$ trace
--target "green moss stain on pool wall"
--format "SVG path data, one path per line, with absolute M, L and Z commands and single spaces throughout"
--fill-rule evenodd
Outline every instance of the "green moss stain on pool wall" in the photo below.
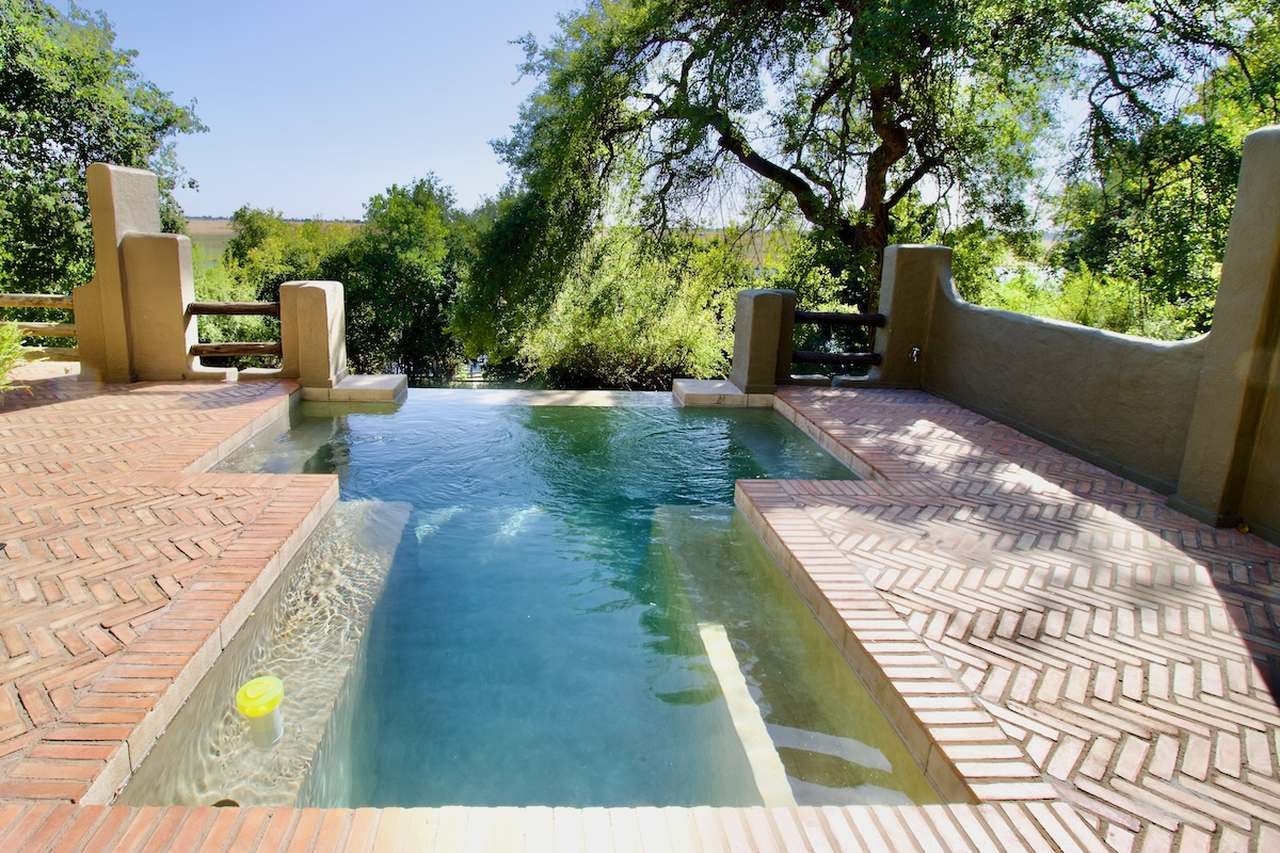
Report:
M 839 653 L 732 508 L 733 481 L 744 478 L 849 478 L 848 471 L 777 414 L 767 410 L 684 410 L 661 406 L 588 407 L 496 405 L 416 391 L 395 414 L 344 414 L 303 405 L 292 432 L 241 451 L 226 468 L 339 473 L 343 500 L 406 500 L 414 509 L 363 640 L 360 656 L 300 800 L 312 805 L 755 805 L 762 800 L 699 632 L 699 623 L 722 625 L 799 803 L 933 802 L 937 797 Z

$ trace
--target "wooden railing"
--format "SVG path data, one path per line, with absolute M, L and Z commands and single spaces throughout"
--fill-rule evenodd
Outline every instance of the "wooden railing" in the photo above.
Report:
M 244 341 L 239 342 L 198 343 L 190 347 L 189 354 L 196 357 L 209 356 L 233 357 L 260 356 L 281 356 L 283 347 L 279 341 Z M 189 316 L 268 316 L 279 317 L 280 310 L 278 302 L 194 302 L 189 305 L 188 312 Z
M 188 314 L 193 315 L 240 316 L 279 316 L 279 304 L 275 302 L 194 302 L 189 305 Z
M 270 355 L 279 356 L 283 352 L 280 342 L 264 341 L 266 342 L 237 342 L 199 343 L 191 346 L 190 354 L 194 356 L 263 356 Z
M 858 327 L 881 328 L 886 325 L 887 319 L 885 315 L 877 313 L 854 313 L 801 311 L 797 310 L 794 315 L 795 323 L 804 323 L 830 327 Z M 792 362 L 826 365 L 841 367 L 862 366 L 874 366 L 882 363 L 882 355 L 874 352 L 833 352 L 800 350 L 792 353 Z
M 73 312 L 73 301 L 71 295 L 53 294 L 0 293 L 0 309 L 31 308 Z M 16 324 L 25 338 L 42 337 L 74 338 L 77 332 L 74 323 L 43 321 L 17 321 Z M 35 346 L 22 346 L 23 353 L 29 357 L 62 360 L 79 360 L 79 355 L 77 347 Z

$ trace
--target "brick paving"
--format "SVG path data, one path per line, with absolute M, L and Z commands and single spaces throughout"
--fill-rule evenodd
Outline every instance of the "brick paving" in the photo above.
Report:
M 0 807 L 0 850 L 35 850 L 386 851 L 465 851 L 584 853 L 661 853 L 753 851 L 872 851 L 1013 851 L 1103 850 L 1071 808 L 1061 804 L 902 807 L 654 808 L 440 808 L 332 809 L 84 807 L 14 804 Z
M 969 411 L 916 391 L 791 389 L 779 393 L 776 408 L 870 476 L 859 482 L 752 481 L 739 484 L 739 501 L 777 551 L 801 569 L 827 628 L 857 647 L 903 643 L 852 655 L 900 692 L 952 695 L 921 684 L 925 671 L 895 664 L 894 655 L 928 650 L 918 663 L 940 662 L 967 699 L 998 726 L 971 749 L 942 749 L 980 799 L 987 799 L 978 780 L 995 761 L 987 751 L 1001 733 L 1053 789 L 1116 850 L 1280 850 L 1280 717 L 1273 688 L 1280 663 L 1280 550 L 1244 532 L 1212 529 L 1167 508 L 1163 497 Z M 925 705 L 914 707 L 912 725 L 937 738 L 958 724 Z
M 774 406 L 869 479 L 854 482 L 756 481 L 739 483 L 738 502 L 883 705 L 940 791 L 957 802 L 927 807 L 516 809 L 223 809 L 101 807 L 127 771 L 131 751 L 144 751 L 243 619 L 247 602 L 260 594 L 335 494 L 332 478 L 197 474 L 283 411 L 292 386 L 280 384 L 97 387 L 54 378 L 21 405 L 0 409 L 0 541 L 7 542 L 0 565 L 0 669 L 0 805 L 0 850 L 645 850 L 1280 850 L 1277 709 L 1267 684 L 1277 664 L 1275 573 L 1280 553 L 1251 536 L 1209 529 L 1167 509 L 1161 497 L 956 406 L 914 392 L 784 389 Z
M 36 373 L 26 389 L 0 397 L 0 630 L 0 798 L 106 803 L 141 759 L 250 610 L 337 495 L 335 477 L 192 474 L 210 466 L 259 428 L 286 414 L 294 383 L 100 385 Z

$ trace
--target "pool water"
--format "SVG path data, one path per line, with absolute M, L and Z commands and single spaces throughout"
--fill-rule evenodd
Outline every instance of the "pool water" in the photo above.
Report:
M 734 481 L 747 478 L 849 478 L 850 472 L 770 409 L 677 409 L 648 394 L 625 406 L 523 406 L 482 392 L 414 391 L 395 413 L 303 404 L 289 432 L 242 449 L 222 469 L 337 473 L 343 501 L 408 503 L 407 520 L 333 717 L 298 804 L 335 806 L 490 805 L 776 805 L 780 791 L 800 803 L 912 803 L 938 799 L 900 740 L 733 506 Z M 752 731 L 764 739 L 768 761 L 748 758 Z

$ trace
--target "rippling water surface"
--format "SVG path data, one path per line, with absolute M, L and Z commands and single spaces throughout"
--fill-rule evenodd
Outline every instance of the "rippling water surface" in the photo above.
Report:
M 641 405 L 604 407 L 495 404 L 481 393 L 415 391 L 394 415 L 305 405 L 290 432 L 243 450 L 225 466 L 229 470 L 335 472 L 341 479 L 342 500 L 407 503 L 407 520 L 326 735 L 298 800 L 314 805 L 751 805 L 761 798 L 699 627 L 722 626 L 799 803 L 928 802 L 937 799 L 883 717 L 732 506 L 734 480 L 745 478 L 847 478 L 850 473 L 773 411 L 764 410 L 683 410 L 655 404 L 661 397 L 636 396 Z

